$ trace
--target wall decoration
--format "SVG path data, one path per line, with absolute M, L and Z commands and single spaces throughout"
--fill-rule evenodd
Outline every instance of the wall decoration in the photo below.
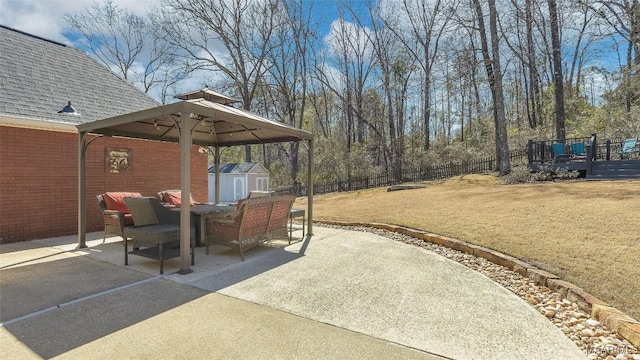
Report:
M 105 148 L 105 172 L 114 173 L 127 173 L 132 171 L 132 149 L 122 148 Z

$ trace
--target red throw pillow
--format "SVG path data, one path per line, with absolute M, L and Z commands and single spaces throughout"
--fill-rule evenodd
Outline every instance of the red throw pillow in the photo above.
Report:
M 171 205 L 177 206 L 181 205 L 181 193 L 182 192 L 179 191 L 175 192 L 165 192 L 163 195 L 163 201 Z M 190 198 L 190 206 L 193 206 L 195 203 L 192 198 L 191 196 Z
M 122 212 L 126 214 L 131 213 L 126 206 L 123 199 L 126 197 L 138 197 L 143 196 L 139 193 L 135 192 L 106 192 L 103 197 L 105 202 L 106 208 L 110 210 L 114 210 Z

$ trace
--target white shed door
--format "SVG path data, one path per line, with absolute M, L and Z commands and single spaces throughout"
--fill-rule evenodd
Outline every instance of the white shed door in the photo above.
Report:
M 246 198 L 245 189 L 245 181 L 244 177 L 234 177 L 234 182 L 233 180 L 234 188 L 234 201 L 238 201 L 238 200 Z

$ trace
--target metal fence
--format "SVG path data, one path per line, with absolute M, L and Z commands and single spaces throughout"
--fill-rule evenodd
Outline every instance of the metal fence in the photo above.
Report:
M 477 159 L 467 160 L 457 163 L 450 163 L 437 166 L 429 166 L 411 169 L 388 170 L 384 172 L 363 177 L 354 177 L 342 180 L 330 182 L 314 184 L 314 194 L 322 194 L 334 192 L 350 191 L 364 189 L 395 185 L 401 183 L 442 179 L 467 174 L 475 174 L 493 172 L 496 168 L 496 157 L 485 157 Z M 526 164 L 527 162 L 527 149 L 510 152 L 510 161 L 512 166 Z M 279 193 L 286 193 L 298 196 L 307 196 L 307 188 L 305 184 L 298 188 L 290 187 L 286 187 L 273 190 Z

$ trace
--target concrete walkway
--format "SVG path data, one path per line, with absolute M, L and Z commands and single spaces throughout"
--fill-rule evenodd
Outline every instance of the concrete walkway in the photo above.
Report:
M 88 249 L 75 250 L 75 236 L 0 245 L 0 358 L 23 359 L 39 358 L 104 359 L 174 358 L 195 359 L 487 359 L 586 359 L 585 355 L 550 322 L 522 300 L 484 276 L 434 253 L 372 234 L 316 227 L 314 236 L 289 246 L 276 240 L 271 247 L 260 247 L 247 251 L 244 262 L 240 261 L 239 253 L 225 247 L 214 247 L 212 255 L 206 256 L 203 248 L 196 249 L 196 263 L 193 274 L 177 275 L 178 259 L 165 261 L 165 276 L 158 275 L 158 262 L 136 256 L 129 256 L 130 266 L 124 267 L 122 243 L 111 237 L 103 245 L 100 233 L 89 234 Z

